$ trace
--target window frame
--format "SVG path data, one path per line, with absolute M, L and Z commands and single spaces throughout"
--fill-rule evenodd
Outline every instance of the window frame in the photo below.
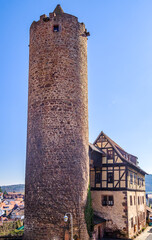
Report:
M 114 196 L 112 195 L 102 195 L 101 198 L 102 203 L 101 201 L 102 205 L 103 206 L 114 206 Z
M 114 150 L 112 149 L 107 149 L 107 159 L 113 159 L 114 155 Z
M 101 171 L 99 172 L 95 172 L 95 184 L 101 184 Z
M 133 216 L 131 219 L 131 228 L 133 228 L 134 227 Z
M 112 172 L 107 172 L 107 183 L 113 183 L 114 181 L 114 173 Z M 112 176 L 109 176 L 110 175 Z
M 113 206 L 114 204 L 114 199 L 113 195 L 109 195 L 108 198 L 108 206 Z M 111 198 L 111 199 L 110 200 L 110 198 Z
M 102 206 L 108 206 L 107 202 L 108 204 L 108 202 L 107 198 L 108 200 L 107 195 L 102 195 Z
M 59 32 L 60 28 L 59 30 L 59 24 L 54 24 L 53 27 L 53 32 Z
M 136 179 L 136 174 L 134 172 L 134 183 L 136 186 L 136 181 L 137 177 Z
M 130 184 L 133 184 L 133 175 L 134 174 L 130 173 Z

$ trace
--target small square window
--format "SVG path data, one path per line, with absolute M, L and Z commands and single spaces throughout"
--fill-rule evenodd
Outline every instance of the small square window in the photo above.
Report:
M 102 206 L 113 206 L 114 204 L 114 200 L 113 196 L 109 196 L 106 195 L 102 196 Z
M 54 33 L 55 32 L 59 32 L 59 25 L 54 25 L 53 28 Z

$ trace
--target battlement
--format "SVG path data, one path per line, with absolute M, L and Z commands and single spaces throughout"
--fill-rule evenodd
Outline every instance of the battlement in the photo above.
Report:
M 49 13 L 49 16 L 48 16 L 45 14 L 41 15 L 39 20 L 37 21 L 33 21 L 33 23 L 38 23 L 43 21 L 44 22 L 48 22 L 53 20 L 55 21 L 60 19 L 61 18 L 65 18 L 70 19 L 68 18 L 72 19 L 71 18 L 76 20 L 77 22 L 78 20 L 79 19 L 75 16 L 67 13 L 64 13 L 64 12 L 60 5 L 57 5 L 53 12 Z
M 81 36 L 86 37 L 90 36 L 90 34 L 85 27 L 85 25 L 83 22 L 81 23 L 78 22 L 78 18 L 72 15 L 65 13 L 64 12 L 61 7 L 62 6 L 58 5 L 57 6 L 53 12 L 49 13 L 49 16 L 48 16 L 45 14 L 41 15 L 39 20 L 37 21 L 33 21 L 30 28 L 31 30 L 34 29 L 39 29 L 36 27 L 43 27 L 44 24 L 46 24 L 46 26 L 49 30 L 50 26 L 54 33 L 55 32 L 61 32 L 61 31 L 63 28 L 62 26 L 64 26 L 64 29 L 69 29 L 70 25 L 73 24 L 73 26 L 77 26 L 80 31 L 81 32 L 79 32 Z M 56 28 L 53 30 L 54 26 Z
M 50 15 L 48 16 L 44 14 L 40 16 L 40 20 L 46 21 L 45 20 L 45 18 L 49 18 L 47 19 L 49 20 L 56 18 L 54 19 L 58 18 L 57 19 L 65 17 L 63 18 L 74 18 L 78 20 L 78 18 L 73 15 L 65 13 L 64 13 L 61 15 L 56 15 L 56 13 L 52 12 L 48 14 Z

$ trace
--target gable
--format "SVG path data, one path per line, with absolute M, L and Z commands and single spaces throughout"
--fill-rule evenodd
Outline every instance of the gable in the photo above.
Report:
M 102 131 L 94 142 L 93 144 L 96 146 L 97 146 L 106 154 L 108 154 L 108 148 L 110 151 L 110 148 L 113 149 L 114 153 L 114 157 L 113 162 L 122 163 L 126 163 L 131 167 L 137 170 L 137 171 L 143 173 L 141 174 L 146 174 L 146 172 L 141 169 L 138 165 L 137 157 L 127 153 L 127 152 L 111 139 Z
M 102 131 L 101 133 L 98 137 L 94 143 L 95 146 L 99 148 L 104 152 L 107 157 L 107 161 L 104 163 L 114 163 L 114 162 L 118 163 L 122 163 L 123 161 L 123 160 L 120 155 L 118 151 L 111 141 L 109 141 L 109 139 Z

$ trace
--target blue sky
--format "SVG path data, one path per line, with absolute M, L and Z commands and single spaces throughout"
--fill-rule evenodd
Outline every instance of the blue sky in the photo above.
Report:
M 20 183 L 24 183 L 24 179 L 26 152 L 27 107 L 28 85 L 28 59 L 29 29 L 33 20 L 37 21 L 42 14 L 48 14 L 53 11 L 57 4 L 61 4 L 64 11 L 77 16 L 80 22 L 84 22 L 91 35 L 88 41 L 88 73 L 89 95 L 89 131 L 90 141 L 93 142 L 100 132 L 102 130 L 128 152 L 138 157 L 141 167 L 149 173 L 152 173 L 152 81 L 152 0 L 98 0 L 94 1 L 82 0 L 73 1 L 67 0 L 57 1 L 41 0 L 0 0 L 0 12 L 1 16 L 0 27 L 1 31 L 0 46 L 0 73 L 1 71 L 0 87 L 1 91 L 0 96 L 1 111 L 0 126 L 0 185 Z

